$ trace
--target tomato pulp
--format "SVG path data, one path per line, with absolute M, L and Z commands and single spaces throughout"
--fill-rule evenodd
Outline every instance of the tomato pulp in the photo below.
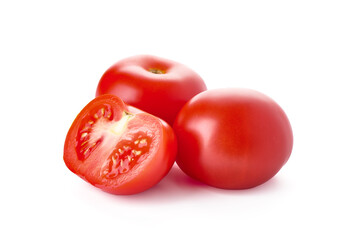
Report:
M 218 89 L 203 92 L 191 99 L 181 110 L 174 124 L 174 130 L 178 140 L 178 150 L 177 164 L 188 175 L 211 186 L 227 189 L 242 189 L 254 187 L 267 181 L 277 173 L 287 161 L 291 154 L 293 143 L 293 137 L 290 123 L 285 113 L 277 103 L 265 95 L 256 91 L 245 89 Z
M 119 97 L 126 103 L 161 118 L 172 125 L 177 114 L 185 103 L 198 93 L 206 90 L 206 85 L 200 76 L 194 71 L 182 64 L 163 58 L 147 55 L 139 55 L 124 59 L 116 63 L 105 71 L 98 84 L 96 92 L 96 97 L 105 94 L 113 94 Z
M 132 194 L 141 192 L 148 189 L 158 183 L 169 171 L 174 163 L 177 145 L 175 137 L 171 128 L 167 123 L 156 117 L 124 104 L 122 100 L 115 96 L 107 94 L 96 98 L 87 105 L 78 115 L 70 128 L 65 141 L 64 152 L 64 160 L 67 167 L 73 172 L 91 184 L 107 192 L 115 194 Z

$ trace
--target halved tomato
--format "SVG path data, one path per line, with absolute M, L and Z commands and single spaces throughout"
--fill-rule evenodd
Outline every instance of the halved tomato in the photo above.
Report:
M 162 120 L 154 116 L 132 107 L 125 105 L 122 100 L 115 96 L 107 94 L 96 98 L 89 103 L 78 115 L 70 128 L 65 141 L 64 152 L 64 160 L 67 167 L 73 172 L 91 184 L 107 192 L 115 194 L 134 194 L 147 190 L 159 182 L 170 171 L 175 159 L 177 146 L 174 134 L 170 126 Z

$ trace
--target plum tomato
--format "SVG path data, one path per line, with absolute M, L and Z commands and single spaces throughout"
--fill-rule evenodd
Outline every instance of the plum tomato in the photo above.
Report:
M 186 174 L 202 182 L 215 187 L 226 189 L 241 189 L 252 188 L 265 182 L 275 175 L 287 161 L 291 154 L 293 143 L 293 137 L 291 125 L 285 113 L 277 103 L 262 93 L 248 89 L 216 89 L 202 92 L 190 100 L 179 113 L 173 127 L 178 140 L 178 149 L 177 164 Z
M 117 96 L 122 99 L 125 103 L 140 109 L 161 118 L 172 125 L 178 112 L 185 103 L 197 94 L 207 89 L 205 84 L 201 77 L 194 71 L 182 64 L 166 59 L 154 56 L 146 55 L 138 55 L 121 60 L 106 70 L 99 81 L 96 92 L 96 96 L 104 94 L 112 94 Z
M 170 170 L 175 160 L 177 146 L 174 134 L 170 126 L 162 120 L 154 116 L 132 107 L 127 106 L 122 100 L 115 96 L 107 94 L 98 97 L 91 101 L 78 115 L 71 126 L 66 137 L 63 156 L 66 166 L 73 172 L 91 184 L 107 192 L 115 194 L 134 194 L 147 190 L 159 182 Z

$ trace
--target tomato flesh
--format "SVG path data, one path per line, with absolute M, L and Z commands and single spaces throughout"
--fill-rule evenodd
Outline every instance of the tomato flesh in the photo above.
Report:
M 103 95 L 90 102 L 77 117 L 70 129 L 65 142 L 64 153 L 64 160 L 69 169 L 93 185 L 98 187 L 107 192 L 118 194 L 131 194 L 143 191 L 154 185 L 164 177 L 171 167 L 174 162 L 176 151 L 176 141 L 171 128 L 163 121 L 142 111 L 127 107 L 121 100 L 114 96 L 110 95 Z M 143 179 L 145 182 L 138 181 Z

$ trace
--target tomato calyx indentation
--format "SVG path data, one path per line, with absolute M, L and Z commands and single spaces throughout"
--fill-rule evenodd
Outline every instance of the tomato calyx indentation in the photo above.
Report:
M 142 132 L 130 137 L 134 140 L 123 140 L 118 143 L 108 158 L 104 163 L 99 174 L 103 177 L 107 179 L 112 179 L 120 175 L 128 172 L 137 164 L 138 164 L 144 160 L 148 154 L 152 140 L 147 134 Z
M 154 74 L 164 74 L 167 73 L 163 70 L 156 68 L 150 68 L 148 71 Z

